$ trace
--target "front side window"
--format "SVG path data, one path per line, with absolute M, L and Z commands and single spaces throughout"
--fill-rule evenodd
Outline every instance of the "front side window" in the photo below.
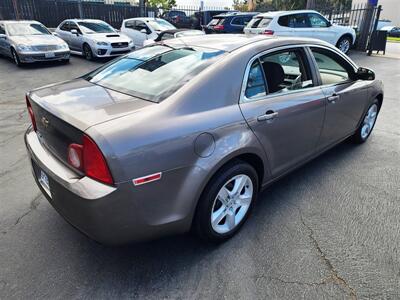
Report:
M 325 19 L 321 16 L 317 14 L 313 13 L 314 14 L 308 14 L 309 19 L 311 27 L 322 28 L 328 27 L 328 23 L 326 19 Z
M 69 24 L 69 22 L 67 21 L 65 22 L 61 25 L 60 30 L 65 31 L 70 31 Z
M 0 34 L 7 34 L 5 32 L 5 28 L 3 24 L 0 24 Z
M 82 22 L 78 22 L 78 24 L 83 32 L 87 34 L 104 33 L 115 33 L 114 29 L 111 26 L 104 22 L 90 22 L 80 21 Z
M 7 29 L 10 36 L 34 35 L 51 35 L 51 34 L 47 29 L 47 28 L 40 24 L 36 23 L 9 23 L 11 24 L 7 24 Z
M 306 14 L 295 14 L 293 15 L 289 15 L 288 18 L 288 27 L 295 28 L 305 28 L 310 27 L 308 18 Z
M 262 56 L 256 61 L 253 64 L 250 71 L 245 95 L 247 99 L 255 98 L 264 95 L 279 94 L 293 91 L 306 89 L 314 86 L 310 69 L 307 64 L 303 50 L 299 49 L 295 49 L 291 50 L 281 51 Z
M 311 49 L 318 67 L 321 79 L 323 85 L 338 84 L 344 82 L 346 82 L 351 79 L 351 71 L 352 67 L 339 56 L 331 51 L 317 48 L 313 48 Z
M 221 56 L 226 52 L 218 50 L 201 48 L 173 48 L 169 46 L 157 45 L 146 47 L 124 56 L 85 76 L 84 78 L 92 83 L 140 98 L 155 102 L 160 102 L 175 92 L 194 77 L 221 58 Z

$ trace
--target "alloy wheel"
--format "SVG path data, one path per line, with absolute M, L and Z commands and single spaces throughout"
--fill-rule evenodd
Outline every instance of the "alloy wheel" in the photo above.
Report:
M 244 218 L 251 204 L 253 197 L 253 183 L 249 176 L 242 174 L 235 176 L 227 181 L 222 187 L 215 198 L 211 211 L 211 225 L 214 231 L 221 234 L 225 234 L 230 232 L 236 228 Z
M 339 47 L 338 47 L 343 53 L 347 53 L 349 51 L 350 47 L 350 41 L 346 38 L 345 38 L 341 40 L 339 44 Z
M 376 120 L 378 111 L 378 107 L 377 104 L 373 104 L 369 109 L 365 117 L 364 118 L 361 130 L 361 137 L 362 139 L 366 139 L 369 135 L 373 128 Z

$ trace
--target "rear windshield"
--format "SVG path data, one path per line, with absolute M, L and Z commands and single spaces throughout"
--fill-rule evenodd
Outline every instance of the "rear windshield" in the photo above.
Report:
M 212 26 L 221 25 L 223 23 L 225 19 L 223 18 L 214 18 L 209 22 L 208 26 Z
M 225 52 L 220 50 L 184 47 L 185 48 L 174 48 L 164 45 L 156 45 L 140 49 L 118 59 L 83 77 L 92 83 L 153 102 L 160 102 L 175 92 L 191 79 L 219 59 Z
M 272 18 L 268 17 L 255 17 L 248 23 L 247 27 L 254 28 L 262 28 L 267 27 L 272 20 Z

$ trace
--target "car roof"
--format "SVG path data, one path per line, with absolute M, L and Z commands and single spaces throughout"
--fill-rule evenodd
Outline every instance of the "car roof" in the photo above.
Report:
M 135 17 L 133 18 L 124 19 L 123 21 L 139 20 L 143 21 L 154 20 L 162 20 L 160 19 L 165 20 L 161 18 L 149 17 Z
M 220 17 L 226 17 L 243 16 L 254 16 L 260 13 L 258 12 L 226 12 L 228 13 L 223 13 L 213 16 L 213 18 Z
M 266 46 L 270 45 L 271 47 L 295 44 L 309 44 L 329 46 L 330 44 L 321 40 L 309 38 L 284 37 L 270 36 L 265 35 L 227 34 L 219 35 L 218 33 L 213 35 L 186 36 L 165 41 L 166 44 L 173 46 L 177 46 L 184 45 L 190 47 L 202 47 L 230 52 L 253 43 L 263 42 Z
M 75 18 L 73 19 L 67 19 L 64 21 L 69 21 L 84 22 L 93 22 L 93 23 L 97 22 L 101 23 L 99 22 L 108 23 L 104 21 L 99 19 L 79 19 Z
M 271 11 L 264 13 L 259 14 L 258 17 L 272 17 L 288 15 L 303 13 L 316 13 L 320 14 L 317 11 L 313 10 L 295 10 L 291 11 Z

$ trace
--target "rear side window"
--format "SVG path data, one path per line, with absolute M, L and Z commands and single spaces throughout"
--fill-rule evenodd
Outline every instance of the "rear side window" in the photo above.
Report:
M 305 14 L 294 14 L 292 15 L 288 15 L 287 18 L 287 26 L 293 28 L 305 28 L 310 27 L 308 16 Z
M 311 49 L 318 67 L 323 86 L 324 85 L 339 84 L 350 80 L 352 76 L 352 67 L 339 56 L 332 52 L 327 50 L 316 48 Z
M 250 69 L 250 70 L 245 93 L 246 98 L 250 99 L 255 98 L 261 97 L 266 95 L 266 91 L 264 77 L 261 65 L 258 59 L 257 61 L 254 61 Z
M 156 46 L 142 48 L 116 60 L 93 72 L 88 74 L 84 78 L 92 83 L 140 98 L 155 102 L 160 102 L 171 95 L 206 68 L 220 59 L 225 52 L 219 50 L 200 48 L 183 48 L 175 49 L 168 46 L 155 45 Z
M 243 26 L 244 22 L 243 24 L 243 18 L 241 17 L 234 17 L 231 22 L 232 25 L 236 25 Z

